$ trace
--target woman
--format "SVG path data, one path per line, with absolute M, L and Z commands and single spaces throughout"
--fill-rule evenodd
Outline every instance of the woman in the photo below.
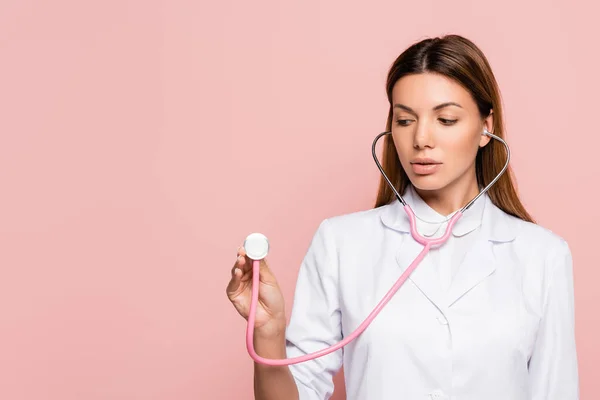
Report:
M 578 373 L 574 329 L 574 302 L 571 252 L 563 238 L 535 224 L 518 197 L 509 173 L 505 173 L 457 222 L 447 243 L 431 250 L 375 320 L 359 338 L 344 348 L 321 358 L 287 367 L 273 367 L 255 364 L 255 395 L 257 399 L 328 399 L 333 391 L 332 377 L 344 365 L 347 399 L 572 400 L 579 397 Z M 417 228 L 422 235 L 437 237 L 444 233 L 448 216 L 469 202 L 501 171 L 507 156 L 502 144 L 481 133 L 486 129 L 500 137 L 505 137 L 499 88 L 484 54 L 470 41 L 456 34 L 415 43 L 397 58 L 389 71 L 386 90 L 390 105 L 383 155 L 382 167 L 418 217 Z M 328 218 L 319 225 L 299 272 L 290 323 L 288 328 L 283 298 L 275 278 L 265 262 L 261 261 L 259 299 L 255 329 L 255 349 L 261 357 L 286 358 L 312 353 L 334 344 L 355 330 L 422 249 L 410 234 L 408 217 L 382 177 L 374 209 Z M 242 317 L 248 318 L 251 289 L 251 262 L 240 247 L 226 293 Z

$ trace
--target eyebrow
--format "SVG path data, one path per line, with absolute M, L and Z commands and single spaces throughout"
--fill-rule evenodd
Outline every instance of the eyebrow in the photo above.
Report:
M 440 104 L 436 106 L 431 110 L 436 111 L 442 108 L 450 106 L 456 106 L 460 108 L 462 108 L 463 107 L 459 104 L 454 102 L 446 102 Z M 404 110 L 415 115 L 417 114 L 414 110 L 407 106 L 402 104 L 396 104 L 395 103 L 394 108 L 399 108 Z

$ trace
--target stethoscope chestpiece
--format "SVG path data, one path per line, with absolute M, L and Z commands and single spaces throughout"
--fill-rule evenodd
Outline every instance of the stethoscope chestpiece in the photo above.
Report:
M 245 241 L 243 246 L 245 250 L 248 257 L 253 260 L 261 260 L 266 257 L 269 251 L 269 242 L 266 236 L 260 233 L 252 233 L 246 237 Z

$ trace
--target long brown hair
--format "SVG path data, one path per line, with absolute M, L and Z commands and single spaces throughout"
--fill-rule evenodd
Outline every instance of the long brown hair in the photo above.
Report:
M 429 72 L 441 74 L 459 83 L 469 92 L 476 103 L 482 119 L 486 118 L 493 109 L 493 134 L 505 139 L 505 131 L 500 93 L 495 77 L 485 56 L 473 42 L 461 36 L 452 34 L 423 40 L 410 46 L 396 59 L 390 68 L 387 78 L 386 89 L 390 107 L 385 131 L 391 131 L 393 115 L 392 89 L 397 81 L 405 75 Z M 521 202 L 513 183 L 512 170 L 510 166 L 487 193 L 494 204 L 505 212 L 526 221 L 535 222 Z M 476 178 L 480 187 L 484 187 L 495 178 L 506 162 L 506 153 L 503 145 L 492 139 L 487 145 L 479 149 L 476 158 Z M 401 165 L 391 135 L 386 135 L 384 139 L 383 152 L 381 165 L 396 189 L 402 194 L 410 183 L 407 175 Z M 388 204 L 395 200 L 395 195 L 382 176 L 380 181 L 375 208 Z

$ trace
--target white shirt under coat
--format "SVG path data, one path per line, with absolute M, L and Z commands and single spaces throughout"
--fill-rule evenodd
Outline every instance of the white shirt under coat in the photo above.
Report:
M 347 400 L 575 400 L 579 398 L 578 370 L 574 330 L 574 302 L 572 260 L 568 244 L 559 236 L 544 228 L 509 215 L 494 205 L 486 193 L 457 222 L 448 243 L 429 253 L 364 333 L 343 349 L 318 359 L 290 366 L 302 400 L 325 400 L 333 394 L 333 375 L 344 365 Z M 329 218 L 319 225 L 300 268 L 287 335 L 287 356 L 293 357 L 317 351 L 337 343 L 356 329 L 424 247 L 411 237 L 408 218 L 399 201 L 378 208 Z M 409 185 L 404 198 L 419 217 L 431 221 L 446 219 L 429 207 Z M 433 237 L 442 236 L 447 226 L 432 225 L 418 221 L 419 233 Z

